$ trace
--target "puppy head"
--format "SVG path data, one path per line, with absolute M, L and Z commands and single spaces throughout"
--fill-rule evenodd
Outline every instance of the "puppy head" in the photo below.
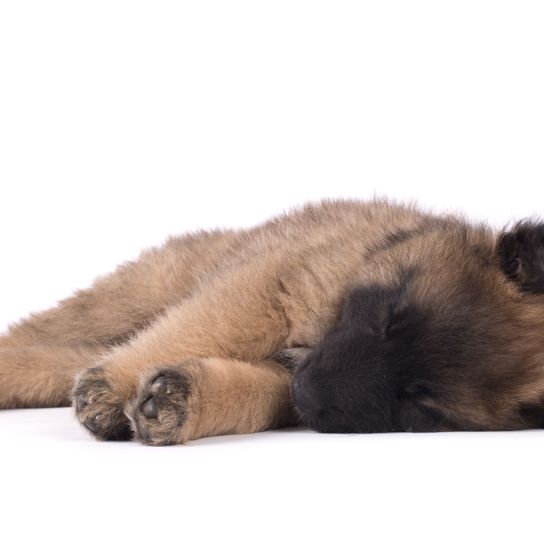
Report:
M 483 234 L 476 244 L 470 231 L 441 232 L 438 236 L 388 252 L 382 266 L 397 267 L 396 281 L 368 283 L 347 293 L 339 322 L 297 366 L 293 381 L 293 398 L 304 419 L 315 429 L 324 432 L 364 432 L 515 429 L 541 426 L 544 421 L 544 297 L 537 295 L 536 285 L 544 285 L 544 272 L 539 276 L 544 238 L 532 231 L 519 230 L 499 237 L 497 243 Z M 513 259 L 517 259 L 513 275 Z

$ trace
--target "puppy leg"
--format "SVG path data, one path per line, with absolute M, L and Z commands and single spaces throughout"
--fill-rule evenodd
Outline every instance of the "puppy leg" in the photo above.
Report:
M 289 324 L 284 311 L 276 296 L 276 283 L 270 279 L 271 269 L 269 262 L 265 269 L 235 270 L 230 277 L 223 278 L 178 306 L 172 308 L 151 327 L 141 333 L 130 343 L 116 347 L 103 358 L 100 366 L 85 371 L 81 376 L 75 390 L 74 404 L 79 420 L 99 438 L 108 438 L 126 434 L 129 424 L 124 414 L 126 403 L 137 394 L 141 378 L 158 368 L 174 366 L 188 359 L 216 357 L 220 362 L 233 359 L 256 362 L 269 358 L 271 354 L 278 352 L 288 335 Z M 233 363 L 228 365 L 228 369 L 238 367 Z
M 16 348 L 0 348 L 0 409 L 28 407 L 43 407 L 66 406 L 70 405 L 71 395 L 77 373 L 89 366 L 107 350 L 98 346 L 80 346 L 76 347 L 36 345 L 36 346 Z
M 93 287 L 79 292 L 47 311 L 36 314 L 11 327 L 8 333 L 0 338 L 0 408 L 56 406 L 67 404 L 76 373 L 94 364 L 113 346 L 124 342 L 138 331 L 145 328 L 171 305 L 177 304 L 192 293 L 201 277 L 232 241 L 230 234 L 217 232 L 199 234 L 172 239 L 163 247 L 144 252 L 138 261 L 122 265 L 113 273 L 96 281 Z
M 207 358 L 188 360 L 178 365 L 155 369 L 142 384 L 138 393 L 125 409 L 131 421 L 136 438 L 147 444 L 156 445 L 179 444 L 201 437 L 228 434 L 245 434 L 288 425 L 296 420 L 290 397 L 290 374 L 279 365 L 271 361 L 252 364 L 230 359 Z
M 168 306 L 177 304 L 192 293 L 202 276 L 209 268 L 214 266 L 221 255 L 233 242 L 229 233 L 203 233 L 172 239 L 162 247 L 145 251 L 137 261 L 124 264 L 112 273 L 97 280 L 92 287 L 78 292 L 50 310 L 36 314 L 11 327 L 7 335 L 0 336 L 0 347 L 19 347 L 38 344 L 70 345 L 84 343 L 117 344 L 125 340 L 136 331 L 145 328 L 151 320 L 162 314 Z

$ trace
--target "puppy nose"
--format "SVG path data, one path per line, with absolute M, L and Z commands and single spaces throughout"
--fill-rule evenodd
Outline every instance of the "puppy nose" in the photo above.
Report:
M 293 378 L 292 387 L 293 399 L 296 406 L 302 413 L 310 417 L 314 417 L 318 415 L 322 412 L 318 397 L 317 396 L 314 389 L 308 384 L 308 380 L 304 375 L 298 374 Z

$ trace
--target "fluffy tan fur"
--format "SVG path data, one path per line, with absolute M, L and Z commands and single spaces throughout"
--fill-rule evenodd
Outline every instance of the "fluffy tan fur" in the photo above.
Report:
M 382 202 L 333 201 L 308 206 L 250 230 L 205 232 L 170 239 L 164 246 L 144 252 L 138 261 L 129 263 L 50 310 L 30 317 L 12 327 L 0 340 L 0 407 L 7 408 L 69 405 L 75 388 L 74 402 L 79 419 L 98 436 L 108 438 L 112 428 L 130 424 L 138 437 L 151 444 L 178 443 L 209 435 L 253 432 L 293 422 L 289 372 L 271 358 L 285 348 L 316 345 L 338 317 L 347 290 L 359 283 L 390 283 L 395 273 L 393 252 L 406 252 L 402 259 L 409 264 L 416 254 L 433 250 L 436 283 L 421 284 L 420 289 L 436 290 L 437 305 L 444 294 L 440 287 L 449 282 L 437 276 L 451 274 L 451 254 L 440 228 L 418 242 L 419 248 L 400 246 L 367 263 L 368 258 L 388 234 L 397 230 L 425 229 L 457 220 L 431 216 L 413 208 Z M 140 409 L 153 388 L 164 388 L 164 401 L 157 417 L 146 420 Z M 497 235 L 481 227 L 467 232 L 476 244 L 493 247 Z M 163 386 L 164 381 L 153 381 L 161 371 L 172 367 L 184 377 L 176 391 L 176 378 Z M 497 278 L 497 289 L 516 299 L 515 289 Z M 535 304 L 523 319 L 541 319 L 544 313 Z M 540 358 L 542 343 L 539 338 L 533 357 Z M 530 397 L 527 387 L 518 393 Z M 533 385 L 537 395 L 543 388 Z

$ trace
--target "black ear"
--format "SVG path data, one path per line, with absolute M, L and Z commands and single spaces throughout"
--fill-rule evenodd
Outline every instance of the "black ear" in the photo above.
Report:
M 523 291 L 533 293 L 544 293 L 544 223 L 539 223 L 528 221 L 522 221 L 511 231 L 503 233 L 498 239 L 497 251 L 502 268 L 507 277 L 519 285 Z

